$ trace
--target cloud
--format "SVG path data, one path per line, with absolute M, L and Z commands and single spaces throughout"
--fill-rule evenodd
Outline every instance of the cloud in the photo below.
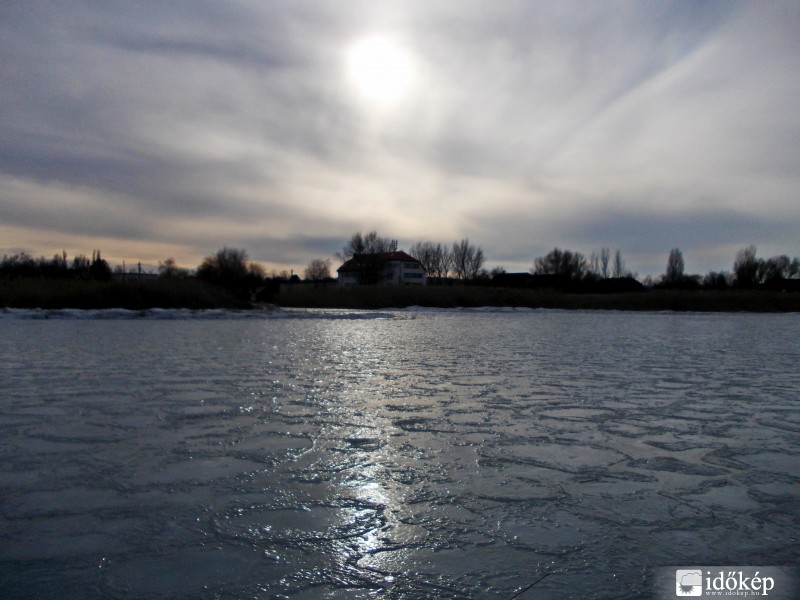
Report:
M 177 250 L 193 261 L 223 245 L 244 245 L 255 260 L 298 269 L 310 259 L 336 251 L 353 231 L 375 229 L 408 245 L 423 238 L 446 241 L 465 236 L 484 247 L 490 260 L 523 267 L 551 245 L 589 249 L 596 244 L 620 246 L 644 274 L 665 246 L 684 245 L 688 269 L 690 248 L 703 268 L 731 247 L 752 243 L 795 254 L 800 157 L 795 150 L 800 122 L 795 106 L 800 88 L 800 18 L 789 4 L 663 2 L 493 4 L 483 1 L 376 3 L 353 1 L 328 6 L 312 2 L 73 3 L 57 6 L 33 0 L 3 9 L 0 105 L 0 212 L 8 247 L 28 247 L 31 239 L 71 240 L 118 240 L 117 246 Z M 363 36 L 382 32 L 403 43 L 416 64 L 412 92 L 390 110 L 368 104 L 349 87 L 343 62 L 348 47 Z

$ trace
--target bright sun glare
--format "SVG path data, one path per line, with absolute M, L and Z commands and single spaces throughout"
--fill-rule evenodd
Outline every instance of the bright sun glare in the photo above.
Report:
M 348 70 L 349 76 L 361 94 L 371 100 L 382 104 L 386 104 L 399 100 L 407 90 L 413 77 L 413 65 L 410 55 L 402 48 L 386 38 L 375 36 L 363 40 L 355 44 L 348 52 Z

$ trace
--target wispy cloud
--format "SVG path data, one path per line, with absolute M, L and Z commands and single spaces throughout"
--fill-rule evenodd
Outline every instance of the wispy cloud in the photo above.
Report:
M 481 2 L 345 2 L 328 6 L 310 2 L 72 3 L 58 7 L 35 0 L 2 9 L 0 72 L 0 217 L 4 247 L 47 253 L 85 240 L 84 251 L 103 239 L 105 256 L 131 257 L 131 248 L 154 261 L 168 253 L 190 264 L 223 245 L 245 245 L 253 258 L 275 266 L 300 269 L 309 259 L 332 254 L 355 229 L 374 229 L 405 242 L 467 236 L 483 246 L 490 261 L 527 269 L 534 257 L 556 244 L 586 251 L 604 245 L 622 248 L 632 269 L 645 273 L 661 268 L 658 254 L 681 244 L 688 264 L 700 270 L 730 268 L 719 256 L 733 248 L 756 242 L 767 252 L 797 253 L 795 229 L 800 213 L 795 198 L 800 172 L 796 141 L 800 124 L 800 17 L 790 2 L 656 3 L 645 2 L 496 4 Z M 363 35 L 388 34 L 405 48 L 417 66 L 410 94 L 388 109 L 359 98 L 345 72 L 346 49 Z

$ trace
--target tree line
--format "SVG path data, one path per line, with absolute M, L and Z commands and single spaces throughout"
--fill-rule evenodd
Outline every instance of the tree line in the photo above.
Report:
M 262 266 L 249 260 L 246 250 L 225 247 L 203 259 L 202 263 L 193 271 L 179 267 L 173 258 L 168 258 L 159 263 L 157 278 L 161 280 L 174 280 L 189 279 L 198 280 L 225 289 L 237 300 L 250 301 L 255 293 L 260 292 L 267 297 L 275 296 L 281 282 L 294 280 L 299 281 L 299 277 L 290 273 L 273 274 L 273 278 L 267 276 Z M 155 277 L 154 273 L 148 273 L 139 262 L 130 268 L 123 264 L 112 268 L 96 249 L 90 257 L 80 253 L 69 260 L 65 250 L 49 259 L 44 257 L 36 258 L 24 252 L 4 256 L 0 262 L 0 278 L 7 280 L 30 279 L 108 282 L 114 279 L 130 282 L 138 282 Z
M 800 258 L 779 255 L 764 259 L 756 257 L 756 247 L 752 245 L 737 251 L 732 271 L 711 271 L 704 276 L 685 273 L 685 262 L 680 248 L 672 248 L 668 254 L 664 273 L 654 278 L 649 276 L 640 282 L 645 287 L 660 289 L 710 289 L 779 287 L 785 282 L 800 279 Z M 580 252 L 556 247 L 545 255 L 534 259 L 529 275 L 551 282 L 591 283 L 606 280 L 639 281 L 638 274 L 627 269 L 621 250 L 604 247 L 590 253 L 588 257 Z M 484 267 L 486 259 L 483 249 L 464 238 L 449 245 L 441 242 L 427 241 L 416 242 L 409 248 L 409 254 L 420 262 L 430 278 L 441 280 L 452 278 L 469 282 L 507 281 L 505 269 L 499 266 L 488 272 Z M 355 233 L 336 256 L 342 263 L 355 256 L 381 253 L 396 249 L 396 242 L 373 231 L 366 234 Z
M 751 245 L 737 251 L 731 271 L 710 272 L 704 276 L 686 274 L 683 254 L 679 248 L 670 249 L 664 274 L 655 278 L 647 277 L 640 283 L 653 288 L 694 289 L 760 288 L 795 289 L 798 285 L 787 285 L 800 280 L 800 258 L 778 255 L 767 258 L 758 258 L 755 247 Z M 224 288 L 239 297 L 251 296 L 258 290 L 268 297 L 276 294 L 281 282 L 302 281 L 299 276 L 289 272 L 267 274 L 260 264 L 250 261 L 244 249 L 224 247 L 215 253 L 207 256 L 194 271 L 178 267 L 174 259 L 168 258 L 158 265 L 158 277 L 164 280 L 191 277 Z M 542 284 L 553 285 L 597 282 L 607 280 L 638 281 L 638 275 L 627 270 L 621 251 L 604 247 L 586 256 L 579 252 L 556 247 L 544 256 L 535 258 L 529 274 Z M 510 280 L 502 266 L 489 271 L 484 268 L 486 259 L 483 249 L 464 238 L 449 244 L 431 241 L 418 241 L 410 247 L 409 254 L 419 262 L 432 280 L 444 281 L 449 279 L 487 284 L 495 280 L 498 286 Z M 113 269 L 96 249 L 90 257 L 79 253 L 69 261 L 66 251 L 49 258 L 41 257 L 37 259 L 26 253 L 4 256 L 0 262 L 0 276 L 6 279 L 38 277 L 42 278 L 108 281 L 113 277 L 132 273 L 142 275 L 141 263 L 127 271 L 124 264 Z M 372 231 L 365 234 L 355 232 L 335 256 L 343 263 L 357 256 L 366 257 L 398 249 L 396 241 Z M 303 274 L 305 281 L 331 281 L 331 259 L 314 259 L 308 263 Z
M 765 259 L 756 258 L 756 247 L 752 245 L 737 252 L 736 258 L 733 267 L 733 277 L 739 286 L 747 288 L 762 285 L 769 285 L 782 279 L 795 279 L 800 278 L 800 257 L 791 258 L 787 255 L 778 255 Z
M 90 258 L 83 254 L 78 254 L 70 261 L 65 250 L 49 259 L 44 257 L 36 258 L 25 252 L 18 253 L 10 256 L 4 255 L 0 265 L 0 276 L 9 279 L 36 277 L 52 279 L 75 279 L 84 280 L 107 281 L 111 279 L 112 271 L 107 261 L 102 258 L 100 250 L 94 250 Z
M 722 271 L 711 271 L 704 276 L 685 273 L 685 263 L 682 251 L 676 247 L 669 251 L 664 274 L 655 278 L 647 276 L 642 282 L 644 286 L 659 289 L 723 289 L 732 288 L 749 289 L 762 287 L 769 288 L 786 287 L 786 283 L 800 279 L 800 257 L 791 258 L 787 255 L 779 255 L 764 259 L 756 257 L 756 247 L 752 245 L 738 251 L 734 260 L 732 272 Z M 610 248 L 603 248 L 598 252 L 593 252 L 588 259 L 579 252 L 555 248 L 546 255 L 535 259 L 531 274 L 537 276 L 554 276 L 566 281 L 594 281 L 608 279 L 638 279 L 637 274 L 627 271 L 620 250 L 616 250 L 612 263 Z
M 711 271 L 704 276 L 695 274 L 691 275 L 685 273 L 683 256 L 679 248 L 673 248 L 669 253 L 665 275 L 652 282 L 652 286 L 656 288 L 705 289 L 723 290 L 728 288 L 747 289 L 763 288 L 768 289 L 789 289 L 800 290 L 800 257 L 791 258 L 787 255 L 778 255 L 767 258 L 757 258 L 755 245 L 751 245 L 736 252 L 732 271 Z

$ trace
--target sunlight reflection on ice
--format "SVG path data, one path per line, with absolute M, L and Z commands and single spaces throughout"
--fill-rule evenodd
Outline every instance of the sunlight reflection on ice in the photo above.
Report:
M 413 319 L 304 317 L 248 319 L 0 319 L 0 367 L 6 401 L 0 409 L 0 427 L 6 458 L 0 467 L 5 552 L 20 574 L 5 573 L 4 588 L 18 590 L 31 573 L 60 594 L 93 598 L 137 595 L 142 597 L 443 598 L 507 598 L 547 572 L 554 573 L 535 588 L 541 598 L 576 597 L 590 587 L 597 598 L 648 596 L 646 565 L 790 560 L 795 556 L 798 442 L 796 365 L 800 360 L 800 323 L 787 315 L 624 315 L 613 313 L 415 310 Z

